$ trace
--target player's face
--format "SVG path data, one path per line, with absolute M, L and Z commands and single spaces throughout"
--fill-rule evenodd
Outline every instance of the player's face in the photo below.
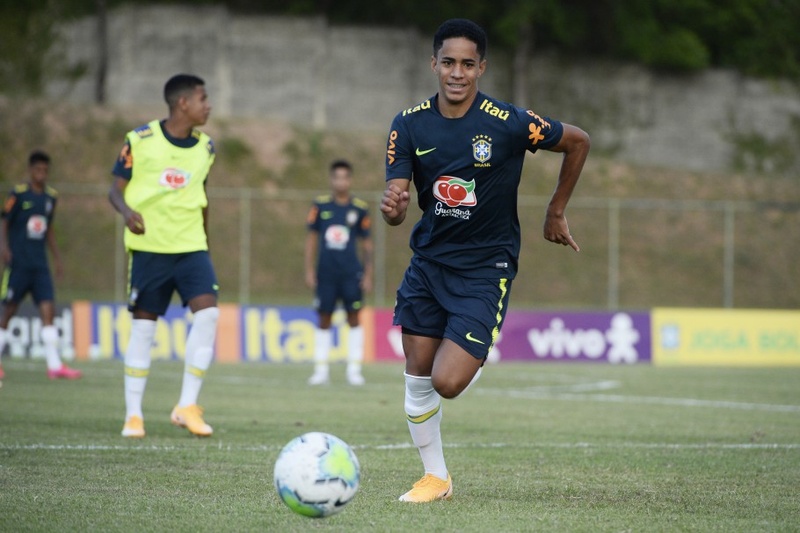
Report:
M 336 194 L 344 194 L 348 193 L 351 185 L 352 178 L 350 172 L 344 168 L 337 168 L 330 174 L 330 179 L 332 191 Z
M 439 82 L 439 96 L 445 105 L 453 106 L 470 105 L 478 92 L 477 80 L 484 71 L 486 64 L 485 60 L 481 60 L 475 43 L 465 38 L 459 37 L 444 40 L 443 45 L 436 56 L 432 57 L 432 68 L 437 75 Z
M 207 122 L 211 109 L 211 105 L 205 87 L 200 84 L 194 88 L 192 92 L 187 94 L 185 101 L 185 110 L 186 114 L 191 120 L 194 125 L 203 125 Z
M 49 167 L 48 163 L 44 162 L 37 162 L 32 165 L 29 168 L 30 177 L 32 182 L 37 185 L 44 185 L 48 177 Z

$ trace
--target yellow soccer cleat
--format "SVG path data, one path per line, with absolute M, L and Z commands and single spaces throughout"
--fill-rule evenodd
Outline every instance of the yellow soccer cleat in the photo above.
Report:
M 431 474 L 427 474 L 413 485 L 411 490 L 399 497 L 399 501 L 418 503 L 422 503 L 440 500 L 449 500 L 453 494 L 453 484 L 450 475 L 448 474 L 447 480 L 443 480 Z
M 177 405 L 173 410 L 170 418 L 173 425 L 186 428 L 192 434 L 198 436 L 210 436 L 213 432 L 212 427 L 205 422 L 202 417 L 203 409 L 195 404 L 193 404 L 182 408 Z
M 145 437 L 145 433 L 143 420 L 140 416 L 133 415 L 126 420 L 123 428 L 121 434 L 123 437 L 132 438 L 141 438 Z

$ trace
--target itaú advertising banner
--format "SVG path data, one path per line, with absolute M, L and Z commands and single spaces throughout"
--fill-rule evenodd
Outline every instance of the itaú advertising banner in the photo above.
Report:
M 489 362 L 508 361 L 610 363 L 649 363 L 651 358 L 650 325 L 650 313 L 632 312 L 546 312 L 509 310 L 499 336 L 489 356 Z M 392 311 L 375 310 L 375 360 L 402 361 L 403 357 L 400 328 L 391 325 Z
M 657 308 L 652 311 L 654 363 L 660 365 L 780 366 L 800 366 L 800 311 L 712 309 Z
M 314 335 L 318 317 L 313 309 L 304 307 L 242 306 L 232 304 L 219 304 L 220 313 L 216 338 L 215 359 L 219 362 L 255 361 L 264 362 L 312 362 L 314 353 Z M 124 304 L 79 301 L 73 303 L 75 346 L 76 356 L 80 359 L 123 359 L 131 331 L 131 315 Z M 192 321 L 192 313 L 186 308 L 176 305 L 170 305 L 165 315 L 158 319 L 151 355 L 153 360 L 182 360 L 185 354 L 186 340 Z M 350 332 L 345 311 L 336 311 L 333 317 L 333 340 L 330 353 L 330 362 L 347 360 Z M 364 327 L 365 361 L 371 361 L 373 351 L 371 309 L 364 309 L 359 316 Z

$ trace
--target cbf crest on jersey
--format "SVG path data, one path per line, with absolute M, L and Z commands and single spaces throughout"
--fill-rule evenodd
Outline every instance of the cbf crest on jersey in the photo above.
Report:
M 485 135 L 481 134 L 476 136 L 472 139 L 473 157 L 480 165 L 478 166 L 490 166 L 487 162 L 492 157 L 492 149 L 491 138 Z
M 348 226 L 354 226 L 356 223 L 358 219 L 358 212 L 355 210 L 349 210 L 346 215 L 346 221 Z

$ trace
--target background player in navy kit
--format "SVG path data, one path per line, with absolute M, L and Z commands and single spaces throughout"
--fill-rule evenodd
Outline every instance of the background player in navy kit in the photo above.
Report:
M 35 151 L 29 155 L 29 182 L 15 187 L 4 204 L 0 247 L 6 268 L 2 286 L 4 308 L 0 321 L 0 354 L 7 344 L 7 330 L 10 319 L 16 314 L 19 304 L 29 291 L 39 309 L 42 325 L 41 335 L 47 363 L 47 374 L 50 379 L 76 379 L 81 377 L 81 372 L 63 365 L 58 350 L 58 330 L 53 324 L 55 315 L 54 288 L 48 262 L 46 249 L 50 250 L 57 275 L 61 275 L 62 266 L 53 228 L 53 220 L 57 199 L 57 192 L 46 184 L 51 160 L 45 152 Z M 0 380 L 4 371 L 0 368 Z
M 384 218 L 391 226 L 404 222 L 410 198 L 410 183 L 413 178 L 422 215 L 412 232 L 410 244 L 414 254 L 397 294 L 394 323 L 401 326 L 405 357 L 405 407 L 410 433 L 422 459 L 425 475 L 399 500 L 417 503 L 450 498 L 454 488 L 443 457 L 441 434 L 441 398 L 456 398 L 475 380 L 499 332 L 507 309 L 511 282 L 516 273 L 520 242 L 520 228 L 517 213 L 517 191 L 526 151 L 548 150 L 564 154 L 557 185 L 547 208 L 543 231 L 545 239 L 580 251 L 569 230 L 564 212 L 587 157 L 591 140 L 583 130 L 500 101 L 479 92 L 477 84 L 486 67 L 486 37 L 484 31 L 472 21 L 457 18 L 443 23 L 434 36 L 431 66 L 440 83 L 437 95 L 395 116 L 387 145 L 386 174 L 387 186 L 380 206 Z
M 318 313 L 319 321 L 315 336 L 315 370 L 309 381 L 310 386 L 329 383 L 329 352 L 332 342 L 331 322 L 336 303 L 341 300 L 347 313 L 347 320 L 350 327 L 346 376 L 350 385 L 364 385 L 361 369 L 363 354 L 363 331 L 359 321 L 359 313 L 363 303 L 363 293 L 371 291 L 373 245 L 370 234 L 370 221 L 366 202 L 351 196 L 352 167 L 348 161 L 338 160 L 330 165 L 329 174 L 331 194 L 317 198 L 312 206 L 307 219 L 308 231 L 305 248 L 305 276 L 307 285 L 315 290 L 315 305 Z M 361 245 L 362 260 L 359 259 L 359 241 Z

